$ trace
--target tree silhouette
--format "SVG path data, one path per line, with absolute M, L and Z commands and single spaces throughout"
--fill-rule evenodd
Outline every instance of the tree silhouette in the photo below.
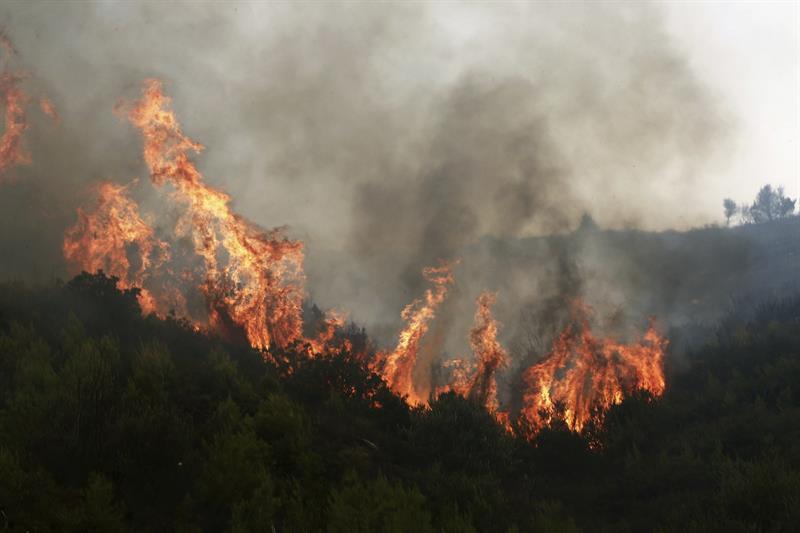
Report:
M 724 213 L 726 220 L 726 225 L 730 226 L 730 220 L 736 213 L 738 209 L 736 204 L 731 198 L 727 198 L 723 200 Z
M 784 195 L 784 191 L 782 187 L 775 189 L 768 183 L 760 189 L 753 203 L 750 208 L 750 214 L 755 223 L 761 223 L 785 217 L 793 213 L 796 201 L 789 198 Z
M 627 398 L 581 434 L 570 431 L 560 404 L 551 423 L 535 432 L 511 411 L 513 432 L 505 431 L 479 402 L 450 393 L 441 395 L 426 408 L 411 408 L 358 358 L 346 350 L 314 357 L 291 345 L 279 356 L 288 368 L 264 359 L 247 345 L 198 333 L 177 320 L 140 316 L 134 293 L 120 290 L 112 277 L 84 274 L 69 283 L 35 289 L 0 282 L 0 531 L 461 531 L 679 531 L 688 523 L 690 531 L 793 531 L 800 522 L 800 444 L 793 429 L 800 426 L 800 397 L 794 387 L 800 380 L 800 296 L 737 311 L 722 322 L 715 341 L 686 356 L 685 367 L 670 374 L 667 394 L 658 398 L 642 393 Z

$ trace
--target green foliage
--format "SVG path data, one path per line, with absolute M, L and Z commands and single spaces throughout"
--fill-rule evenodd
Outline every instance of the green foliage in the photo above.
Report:
M 562 505 L 558 502 L 544 501 L 537 505 L 531 523 L 531 531 L 543 533 L 577 533 L 579 530 L 575 523 L 566 513 Z
M 219 432 L 206 444 L 200 459 L 200 468 L 196 498 L 199 508 L 207 517 L 207 523 L 214 525 L 214 530 L 227 523 L 234 508 L 238 507 L 240 517 L 263 513 L 264 507 L 269 508 L 269 502 L 253 502 L 254 494 L 271 499 L 271 481 L 269 473 L 270 459 L 269 446 L 255 435 L 248 418 L 237 424 L 222 425 Z
M 479 405 L 450 393 L 441 396 L 426 409 L 410 408 L 361 362 L 347 353 L 311 359 L 291 349 L 275 356 L 282 364 L 271 364 L 248 346 L 200 335 L 179 321 L 140 317 L 134 292 L 118 292 L 109 278 L 84 275 L 65 285 L 36 289 L 0 284 L 0 531 L 420 531 L 465 532 L 634 531 L 795 531 L 800 523 L 800 393 L 800 297 L 735 312 L 720 325 L 715 341 L 690 353 L 681 370 L 670 374 L 665 396 L 635 395 L 606 413 L 603 425 L 590 425 L 582 436 L 571 432 L 558 417 L 530 440 L 523 424 L 511 435 Z M 363 344 L 363 330 L 351 328 Z
M 755 461 L 727 460 L 720 467 L 720 483 L 719 490 L 713 501 L 712 513 L 717 523 L 730 523 L 731 527 L 765 531 L 788 531 L 788 524 L 800 524 L 800 477 L 787 462 L 778 457 L 767 455 Z
M 782 186 L 774 190 L 771 185 L 767 184 L 760 189 L 750 209 L 750 213 L 755 223 L 759 223 L 769 221 L 787 216 L 794 211 L 796 201 L 785 196 Z
M 328 520 L 327 531 L 334 533 L 367 533 L 378 531 L 389 533 L 401 533 L 411 531 L 423 533 L 433 531 L 429 515 L 424 506 L 425 498 L 417 489 L 406 489 L 397 484 L 390 484 L 382 475 L 372 482 L 364 483 L 353 476 L 348 476 L 341 488 L 332 490 Z
M 107 533 L 121 532 L 127 529 L 124 523 L 124 507 L 114 502 L 113 484 L 101 474 L 92 474 L 89 478 L 84 495 L 84 501 L 77 530 L 89 532 Z
M 4 446 L 0 446 L 0 527 L 13 530 L 18 529 L 44 530 L 51 529 L 58 520 L 60 497 L 57 486 L 43 469 L 24 465 L 19 455 Z

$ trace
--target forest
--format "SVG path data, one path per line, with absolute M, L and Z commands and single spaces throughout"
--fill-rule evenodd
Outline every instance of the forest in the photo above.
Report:
M 633 394 L 576 434 L 557 416 L 536 434 L 517 421 L 508 430 L 477 403 L 452 393 L 441 394 L 426 407 L 413 407 L 391 391 L 357 354 L 370 349 L 366 331 L 350 324 L 336 334 L 347 337 L 351 348 L 312 358 L 300 346 L 274 350 L 269 359 L 245 342 L 203 334 L 178 317 L 141 316 L 136 289 L 118 289 L 116 278 L 84 273 L 69 281 L 36 286 L 7 282 L 0 285 L 0 529 L 11 531 L 315 531 L 567 532 L 576 531 L 796 531 L 800 518 L 800 296 L 732 307 L 708 342 L 666 360 L 667 386 L 664 395 Z
M 311 532 L 352 533 L 794 532 L 800 530 L 800 221 L 797 115 L 797 17 L 780 3 L 714 2 L 16 2 L 0 5 L 0 532 Z

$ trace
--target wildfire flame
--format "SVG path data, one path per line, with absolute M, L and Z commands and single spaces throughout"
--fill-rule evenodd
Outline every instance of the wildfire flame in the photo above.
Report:
M 414 388 L 413 373 L 422 338 L 428 330 L 430 321 L 434 318 L 436 309 L 445 300 L 449 287 L 454 281 L 452 270 L 454 263 L 443 262 L 437 267 L 426 267 L 423 271 L 424 278 L 434 286 L 427 289 L 423 298 L 415 300 L 404 308 L 401 315 L 406 324 L 399 334 L 396 347 L 391 352 L 379 352 L 371 366 L 373 370 L 381 374 L 389 387 L 396 393 L 407 397 L 409 402 L 416 405 L 427 404 L 427 398 L 423 398 Z
M 144 158 L 155 186 L 170 182 L 175 188 L 175 198 L 186 208 L 176 227 L 176 235 L 190 238 L 196 252 L 205 263 L 205 278 L 200 285 L 211 308 L 212 323 L 220 318 L 221 313 L 243 328 L 251 344 L 258 349 L 267 349 L 273 344 L 283 347 L 302 337 L 301 307 L 303 296 L 303 243 L 285 238 L 279 230 L 264 231 L 232 212 L 228 195 L 205 184 L 201 174 L 189 158 L 190 152 L 199 152 L 204 148 L 184 134 L 174 113 L 168 109 L 171 100 L 163 94 L 161 81 L 152 79 L 145 82 L 142 98 L 131 107 L 128 113 L 129 121 L 140 130 L 144 140 Z M 219 259 L 222 252 L 227 256 L 226 260 Z
M 41 111 L 52 120 L 55 125 L 60 125 L 60 118 L 55 106 L 53 102 L 49 99 L 45 97 L 41 97 L 39 101 Z
M 498 324 L 491 314 L 491 307 L 496 301 L 496 293 L 484 292 L 477 299 L 477 308 L 475 316 L 475 324 L 469 335 L 470 344 L 477 363 L 477 372 L 470 384 L 468 394 L 475 396 L 485 405 L 490 412 L 495 413 L 498 409 L 496 375 L 497 371 L 507 366 L 508 362 L 508 357 L 507 353 L 497 340 Z
M 252 346 L 262 350 L 298 344 L 311 356 L 333 353 L 336 347 L 349 349 L 348 343 L 335 334 L 344 324 L 344 315 L 329 312 L 311 339 L 303 337 L 302 304 L 304 296 L 303 243 L 287 238 L 280 229 L 263 230 L 232 211 L 228 194 L 207 184 L 189 155 L 202 151 L 204 147 L 184 134 L 158 79 L 145 81 L 141 99 L 119 109 L 140 132 L 144 141 L 143 155 L 155 187 L 169 187 L 169 199 L 178 209 L 178 221 L 159 225 L 158 235 L 129 194 L 130 185 L 103 183 L 97 187 L 97 203 L 92 211 L 79 209 L 77 223 L 66 231 L 62 250 L 67 261 L 83 271 L 103 270 L 118 278 L 122 288 L 139 287 L 142 312 L 163 315 L 172 311 L 191 321 L 195 328 L 214 327 L 223 330 L 231 324 L 244 333 Z M 652 324 L 639 342 L 627 345 L 610 338 L 594 337 L 589 324 L 591 308 L 577 301 L 573 309 L 573 322 L 555 339 L 550 355 L 525 370 L 522 415 L 535 430 L 547 424 L 562 404 L 567 426 L 580 432 L 595 412 L 601 412 L 640 388 L 660 396 L 665 386 L 662 362 L 667 341 L 659 336 Z M 381 375 L 390 389 L 415 405 L 428 405 L 413 379 L 422 340 L 454 281 L 452 263 L 424 268 L 423 275 L 430 284 L 423 296 L 407 305 L 400 314 L 405 324 L 393 349 L 378 352 L 368 366 Z M 468 336 L 473 355 L 471 363 L 456 360 L 447 364 L 452 370 L 451 382 L 436 391 L 449 390 L 476 399 L 509 429 L 509 414 L 499 408 L 496 374 L 508 365 L 508 354 L 497 339 L 499 325 L 490 312 L 497 295 L 486 291 L 477 298 L 474 324 Z M 189 310 L 185 293 L 189 287 L 203 296 L 205 315 L 201 318 Z
M 307 340 L 312 355 L 319 355 L 328 352 L 334 346 L 335 332 L 344 326 L 346 317 L 344 314 L 334 310 L 327 311 L 327 313 L 315 338 Z M 343 348 L 349 351 L 350 345 L 345 339 Z
M 170 198 L 183 209 L 174 229 L 174 238 L 188 240 L 203 266 L 201 274 L 189 269 L 166 269 L 165 274 L 175 278 L 169 284 L 173 290 L 152 292 L 148 295 L 153 301 L 142 308 L 155 309 L 167 307 L 167 301 L 173 299 L 175 288 L 188 278 L 205 296 L 210 326 L 229 321 L 242 328 L 252 346 L 262 350 L 275 346 L 283 347 L 302 339 L 303 244 L 285 237 L 279 229 L 264 231 L 231 211 L 229 195 L 204 183 L 203 177 L 189 157 L 190 152 L 199 152 L 204 148 L 183 133 L 158 80 L 146 80 L 141 99 L 127 109 L 127 117 L 140 131 L 144 140 L 144 158 L 156 187 L 169 183 L 175 188 Z M 84 270 L 95 271 L 101 266 L 127 283 L 145 282 L 145 271 L 138 272 L 129 278 L 129 262 L 120 251 L 128 243 L 137 243 L 144 269 L 149 266 L 148 257 L 154 248 L 152 231 L 140 218 L 135 203 L 111 185 L 101 186 L 101 200 L 93 214 L 79 210 L 79 222 L 65 234 L 64 252 L 67 259 Z
M 643 389 L 658 397 L 664 392 L 665 382 L 662 362 L 667 341 L 657 333 L 652 322 L 639 343 L 627 345 L 608 338 L 598 338 L 593 335 L 589 323 L 591 308 L 578 300 L 573 307 L 573 324 L 568 325 L 556 339 L 548 356 L 525 371 L 523 377 L 527 388 L 523 394 L 523 414 L 535 430 L 547 424 L 555 412 L 557 404 L 563 404 L 565 421 L 569 428 L 579 432 L 591 418 L 594 408 L 601 413 L 614 404 L 620 403 L 625 396 L 638 389 Z
M 0 182 L 5 181 L 9 170 L 14 166 L 31 164 L 31 156 L 24 148 L 22 142 L 25 132 L 28 128 L 26 109 L 30 99 L 20 85 L 28 76 L 24 71 L 13 70 L 10 66 L 11 59 L 19 54 L 4 31 L 0 29 L 0 49 L 3 53 L 3 70 L 0 74 L 0 97 L 4 111 L 4 126 L 3 133 L 0 137 Z M 54 104 L 48 98 L 40 98 L 40 108 L 58 124 L 58 116 Z
M 446 363 L 451 370 L 451 382 L 438 389 L 439 393 L 451 390 L 465 397 L 476 398 L 486 409 L 504 422 L 508 420 L 507 413 L 500 412 L 497 396 L 496 373 L 508 365 L 508 355 L 497 339 L 498 323 L 492 316 L 491 307 L 496 302 L 496 294 L 491 292 L 482 292 L 476 300 L 476 310 L 473 326 L 469 333 L 469 342 L 472 350 L 474 363 L 467 363 L 459 358 Z
M 0 76 L 0 93 L 5 109 L 4 129 L 3 134 L 0 138 L 0 178 L 13 166 L 30 163 L 30 156 L 24 149 L 22 145 L 22 138 L 27 127 L 25 107 L 27 103 L 27 97 L 19 86 L 23 76 L 17 73 L 5 71 Z
M 137 203 L 128 196 L 128 186 L 104 182 L 97 187 L 97 204 L 91 213 L 78 208 L 78 222 L 66 231 L 62 251 L 67 261 L 80 265 L 80 269 L 91 272 L 103 271 L 119 279 L 118 284 L 123 289 L 140 287 L 139 302 L 145 314 L 156 311 L 157 303 L 152 295 L 145 287 L 152 270 L 169 258 L 169 245 L 156 238 L 153 229 L 140 217 Z M 139 264 L 137 268 L 132 268 L 128 253 L 131 246 L 136 248 Z

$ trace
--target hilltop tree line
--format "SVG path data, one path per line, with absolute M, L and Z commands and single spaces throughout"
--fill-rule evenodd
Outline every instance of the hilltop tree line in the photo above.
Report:
M 774 188 L 769 184 L 762 186 L 752 204 L 745 203 L 738 205 L 734 200 L 727 198 L 723 200 L 723 207 L 726 224 L 730 225 L 731 220 L 738 215 L 740 223 L 745 224 L 767 222 L 793 215 L 797 201 L 785 196 L 783 187 Z
M 135 290 L 118 290 L 114 278 L 84 274 L 65 284 L 34 288 L 16 284 L 0 284 L 0 531 L 229 531 L 431 532 L 710 531 L 795 531 L 800 521 L 800 298 L 733 312 L 719 327 L 715 341 L 682 358 L 671 355 L 667 391 L 660 399 L 641 393 L 612 408 L 602 424 L 593 424 L 581 435 L 569 431 L 558 417 L 540 433 L 506 432 L 481 406 L 452 394 L 441 395 L 426 409 L 411 408 L 349 352 L 308 359 L 298 347 L 272 353 L 272 364 L 244 343 L 204 336 L 176 318 L 141 317 Z M 364 346 L 364 330 L 351 326 L 341 333 Z

